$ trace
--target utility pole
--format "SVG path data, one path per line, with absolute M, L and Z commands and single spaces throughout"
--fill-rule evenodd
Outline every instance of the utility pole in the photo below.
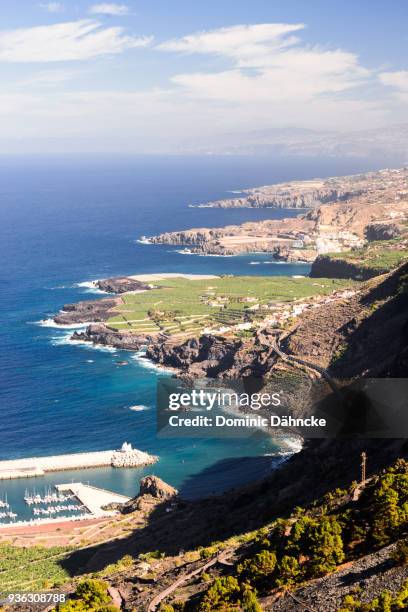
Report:
M 361 454 L 361 484 L 364 485 L 366 480 L 366 465 L 367 455 L 365 451 L 364 450 Z

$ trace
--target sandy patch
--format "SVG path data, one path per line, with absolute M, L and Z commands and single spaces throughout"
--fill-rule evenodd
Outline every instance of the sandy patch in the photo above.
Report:
M 129 278 L 143 282 L 156 281 L 168 278 L 184 278 L 190 280 L 202 280 L 218 278 L 220 277 L 216 275 L 196 274 L 172 273 L 155 273 L 153 274 L 145 274 L 135 275 L 129 276 Z

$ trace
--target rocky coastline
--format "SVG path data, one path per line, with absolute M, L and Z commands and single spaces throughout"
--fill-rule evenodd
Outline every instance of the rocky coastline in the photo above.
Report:
M 152 289 L 152 285 L 140 281 L 134 278 L 124 276 L 126 277 L 114 277 L 95 281 L 95 286 L 102 291 L 110 293 L 120 294 L 135 291 L 144 291 Z
M 406 248 L 408 216 L 408 168 L 398 170 L 388 170 L 349 177 L 310 181 L 301 181 L 283 185 L 264 187 L 250 191 L 282 197 L 293 198 L 293 207 L 315 204 L 306 213 L 290 218 L 247 223 L 217 228 L 199 228 L 165 233 L 149 238 L 150 244 L 167 244 L 186 247 L 189 252 L 204 255 L 231 255 L 254 252 L 268 252 L 277 260 L 312 263 L 310 277 L 347 278 L 365 281 L 387 272 L 391 267 L 382 267 L 378 258 L 370 268 L 358 255 L 366 247 L 376 256 L 378 245 L 394 244 L 399 239 L 400 254 Z M 174 369 L 184 375 L 188 370 L 193 376 L 225 377 L 232 376 L 261 375 L 272 367 L 275 359 L 268 348 L 270 344 L 265 338 L 266 330 L 257 330 L 252 338 L 224 339 L 207 333 L 192 337 L 179 337 L 177 343 L 172 342 L 156 327 L 157 331 L 127 332 L 125 317 L 119 331 L 106 323 L 115 315 L 117 306 L 123 303 L 121 294 L 150 290 L 155 287 L 148 275 L 111 278 L 95 281 L 95 287 L 117 296 L 65 305 L 53 320 L 58 325 L 88 325 L 85 331 L 75 331 L 71 339 L 120 349 L 136 351 L 147 346 L 146 357 L 158 365 Z M 346 258 L 347 253 L 355 253 L 354 258 Z
M 74 331 L 71 339 L 76 341 L 89 342 L 96 345 L 107 346 L 122 350 L 138 351 L 147 344 L 152 343 L 152 337 L 147 335 L 137 335 L 129 333 L 117 331 L 102 323 L 92 323 L 86 327 L 86 331 Z
M 97 323 L 107 321 L 110 317 L 114 316 L 114 309 L 121 301 L 120 294 L 138 291 L 145 291 L 153 289 L 154 285 L 143 282 L 131 277 L 123 276 L 125 277 L 115 277 L 93 281 L 94 287 L 104 292 L 118 295 L 118 297 L 112 297 L 93 300 L 86 300 L 75 303 L 63 305 L 62 309 L 53 318 L 54 322 L 59 325 L 79 325 L 87 323 Z
M 113 310 L 117 305 L 121 298 L 102 298 L 102 299 L 83 301 L 72 304 L 65 304 L 57 315 L 55 315 L 53 319 L 56 324 L 61 325 L 80 325 L 85 323 L 106 321 L 112 316 Z
M 355 176 L 312 181 L 303 181 L 249 190 L 252 195 L 209 203 L 201 206 L 228 208 L 248 206 L 259 206 L 303 208 L 307 205 L 309 210 L 295 217 L 246 223 L 215 228 L 196 228 L 172 232 L 167 232 L 145 239 L 150 244 L 162 244 L 185 247 L 187 252 L 200 255 L 234 255 L 258 252 L 270 253 L 276 260 L 312 262 L 318 255 L 355 249 L 375 241 L 391 241 L 405 231 L 408 218 L 408 168 L 397 170 L 387 170 Z M 281 199 L 276 201 L 278 192 Z
M 397 345 L 391 347 L 386 338 L 388 333 L 397 338 L 403 334 L 406 318 L 399 315 L 395 320 L 392 304 L 406 300 L 406 294 L 401 289 L 408 267 L 407 262 L 392 272 L 367 280 L 345 300 L 342 295 L 329 299 L 323 299 L 321 303 L 300 314 L 283 335 L 282 346 L 286 354 L 298 356 L 308 355 L 314 363 L 325 368 L 332 367 L 337 372 L 349 371 L 348 361 L 343 355 L 345 345 L 349 353 L 355 350 L 358 355 L 359 329 L 366 335 L 371 328 L 370 335 L 375 343 L 371 352 L 373 357 L 372 370 L 378 376 L 389 352 L 398 356 L 399 350 Z M 111 328 L 104 322 L 95 322 L 88 325 L 86 329 L 73 332 L 72 339 L 123 350 L 136 351 L 146 348 L 145 357 L 157 366 L 172 370 L 180 377 L 240 378 L 250 376 L 262 377 L 274 369 L 279 359 L 273 347 L 276 330 L 262 324 L 248 337 L 238 337 L 204 333 L 174 340 L 162 334 L 137 334 Z M 352 362 L 358 364 L 361 359 L 354 356 Z M 363 361 L 366 365 L 370 360 L 366 356 Z M 359 373 L 353 371 L 353 377 Z
M 349 189 L 330 185 L 330 181 L 316 180 L 311 181 L 302 181 L 255 188 L 242 191 L 247 195 L 240 197 L 228 198 L 191 206 L 199 208 L 259 208 L 302 209 L 313 208 L 321 204 L 332 203 L 345 200 L 355 195 L 360 195 L 363 190 L 356 188 Z

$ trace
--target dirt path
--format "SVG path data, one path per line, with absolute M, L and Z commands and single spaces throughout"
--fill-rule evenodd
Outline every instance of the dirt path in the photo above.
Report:
M 147 612 L 152 612 L 156 611 L 160 603 L 180 586 L 192 578 L 198 575 L 217 563 L 228 564 L 227 557 L 232 553 L 229 551 L 223 551 L 211 559 L 203 565 L 188 573 L 181 576 L 169 586 L 153 598 L 147 608 Z
M 334 380 L 331 376 L 326 369 L 320 366 L 302 358 L 284 353 L 278 344 L 278 340 L 272 341 L 271 346 L 272 349 L 283 361 L 292 363 L 302 365 L 319 373 L 327 382 L 331 388 L 336 394 L 340 394 L 340 391 Z

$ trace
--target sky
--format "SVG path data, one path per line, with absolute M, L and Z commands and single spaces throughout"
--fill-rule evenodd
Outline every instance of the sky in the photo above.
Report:
M 253 134 L 277 129 L 298 129 L 351 131 L 382 128 L 408 122 L 408 3 L 404 0 L 330 0 L 189 0 L 132 0 L 120 2 L 65 1 L 3 0 L 0 5 L 0 152 L 37 153 L 63 152 L 210 153 L 224 150 L 229 141 L 249 142 Z

